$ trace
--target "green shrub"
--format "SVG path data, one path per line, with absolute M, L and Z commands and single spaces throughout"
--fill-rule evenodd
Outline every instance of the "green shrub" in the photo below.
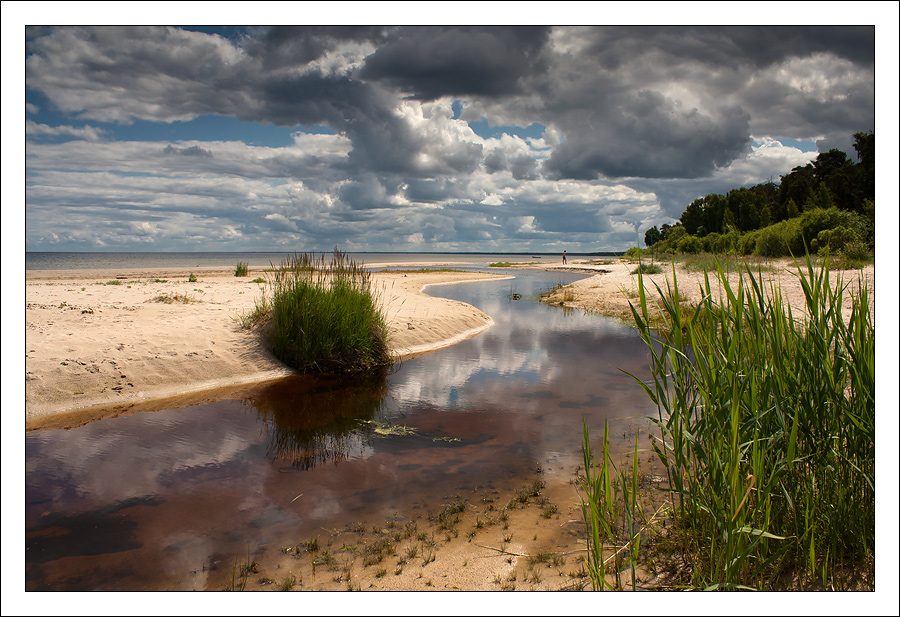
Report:
M 659 265 L 655 264 L 640 264 L 638 267 L 631 271 L 631 274 L 657 274 L 663 271 Z
M 197 282 L 197 278 L 195 274 L 191 272 L 188 278 L 188 282 L 194 283 Z
M 703 251 L 703 243 L 701 239 L 695 236 L 687 235 L 679 240 L 677 244 L 677 250 L 682 253 L 697 254 Z
M 324 260 L 309 254 L 296 255 L 284 261 L 274 270 L 271 281 L 271 298 L 263 303 L 270 317 L 270 337 L 275 355 L 285 363 L 303 372 L 324 372 L 329 373 L 360 372 L 390 365 L 392 360 L 387 341 L 387 329 L 385 316 L 377 304 L 371 285 L 371 274 L 335 248 L 331 263 L 326 265 Z

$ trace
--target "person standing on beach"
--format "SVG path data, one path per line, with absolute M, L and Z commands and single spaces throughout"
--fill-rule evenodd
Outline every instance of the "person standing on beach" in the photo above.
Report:
M 566 252 L 564 249 L 562 257 L 562 263 L 565 264 L 567 263 L 566 256 Z

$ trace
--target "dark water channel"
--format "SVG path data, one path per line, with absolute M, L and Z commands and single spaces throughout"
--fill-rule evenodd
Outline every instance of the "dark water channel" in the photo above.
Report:
M 643 375 L 647 370 L 647 352 L 631 329 L 611 319 L 546 306 L 533 299 L 539 292 L 580 277 L 569 273 L 515 272 L 515 280 L 431 287 L 427 293 L 466 301 L 490 314 L 496 323 L 489 331 L 444 350 L 404 362 L 390 374 L 354 381 L 295 377 L 266 386 L 246 400 L 231 400 L 104 420 L 80 428 L 26 433 L 26 590 L 94 590 L 205 589 L 209 567 L 231 563 L 232 556 L 309 538 L 322 528 L 337 528 L 357 522 L 422 515 L 452 497 L 513 488 L 540 466 L 548 483 L 566 484 L 581 459 L 582 418 L 598 434 L 608 417 L 619 440 L 639 419 L 655 413 L 645 395 L 621 369 Z

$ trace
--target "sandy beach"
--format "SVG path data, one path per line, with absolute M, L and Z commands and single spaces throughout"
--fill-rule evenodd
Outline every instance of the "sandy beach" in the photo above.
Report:
M 240 320 L 263 295 L 263 285 L 255 281 L 262 273 L 236 278 L 231 270 L 207 268 L 195 271 L 197 282 L 189 282 L 187 272 L 166 270 L 54 271 L 27 271 L 25 284 L 26 322 L 25 398 L 26 429 L 71 426 L 127 412 L 202 402 L 240 393 L 240 389 L 293 373 L 273 356 L 257 333 L 240 328 Z M 492 325 L 491 317 L 468 304 L 426 295 L 427 286 L 496 279 L 505 275 L 438 271 L 430 272 L 379 272 L 372 281 L 388 320 L 391 345 L 398 360 L 428 353 L 475 335 Z M 631 273 L 637 264 L 626 260 L 595 259 L 524 265 L 514 267 L 585 272 L 589 276 L 554 292 L 551 301 L 569 307 L 629 320 L 629 301 L 636 301 L 638 278 Z M 796 314 L 802 312 L 806 302 L 792 261 L 780 259 L 762 274 L 764 284 L 775 283 Z M 692 272 L 679 265 L 676 269 L 680 293 L 692 302 L 699 300 L 703 272 Z M 861 271 L 831 271 L 835 285 L 839 277 L 854 291 L 863 277 L 869 282 L 870 298 L 874 311 L 874 264 Z M 643 277 L 648 297 L 656 296 L 654 283 L 664 289 L 673 272 L 668 264 L 662 273 Z M 851 302 L 849 292 L 844 297 L 845 314 Z
M 201 269 L 194 272 L 197 282 L 188 281 L 189 272 L 158 270 L 133 271 L 27 271 L 25 284 L 26 322 L 25 399 L 26 429 L 73 426 L 104 417 L 165 406 L 192 404 L 239 393 L 240 389 L 293 373 L 270 353 L 258 334 L 241 328 L 239 319 L 263 296 L 263 285 L 253 281 L 263 274 L 251 271 L 248 277 L 234 277 L 233 270 Z M 378 273 L 372 281 L 388 319 L 392 347 L 399 360 L 445 347 L 483 331 L 493 323 L 488 315 L 464 303 L 429 296 L 421 291 L 427 286 L 494 279 L 501 275 L 456 272 Z
M 548 301 L 568 307 L 619 318 L 628 321 L 632 318 L 629 302 L 637 304 L 639 296 L 638 277 L 631 272 L 639 265 L 637 261 L 610 259 L 570 260 L 568 264 L 542 264 L 539 268 L 583 272 L 590 276 L 554 291 Z M 777 259 L 762 265 L 761 276 L 757 277 L 767 291 L 774 285 L 797 318 L 804 314 L 806 302 L 796 266 L 791 259 Z M 852 305 L 852 293 L 856 293 L 862 279 L 868 282 L 870 307 L 874 313 L 875 299 L 875 265 L 871 264 L 860 270 L 842 270 L 832 269 L 829 273 L 831 283 L 834 288 L 841 282 L 846 286 L 843 301 L 842 311 L 846 322 Z M 676 264 L 675 271 L 679 293 L 689 304 L 701 300 L 704 272 L 688 270 L 683 264 Z M 660 297 L 656 285 L 665 292 L 672 279 L 672 264 L 660 262 L 663 272 L 643 276 L 646 297 L 650 300 Z M 711 290 L 714 296 L 721 291 L 714 274 L 710 273 Z M 739 275 L 732 271 L 728 277 L 732 289 L 736 289 Z M 537 266 L 523 265 L 517 267 L 532 268 Z

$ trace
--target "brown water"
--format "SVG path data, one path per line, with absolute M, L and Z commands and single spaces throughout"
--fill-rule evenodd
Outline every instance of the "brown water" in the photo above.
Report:
M 609 419 L 619 440 L 655 410 L 625 370 L 642 376 L 647 370 L 647 352 L 632 330 L 613 320 L 545 306 L 531 299 L 540 291 L 579 277 L 564 273 L 516 272 L 516 280 L 429 288 L 429 293 L 466 301 L 489 313 L 497 324 L 481 335 L 447 349 L 403 363 L 391 373 L 362 380 L 291 378 L 261 388 L 250 398 L 115 418 L 72 429 L 26 434 L 26 590 L 96 590 L 203 589 L 217 584 L 209 572 L 230 568 L 235 555 L 258 554 L 315 536 L 320 530 L 422 515 L 457 497 L 499 493 L 520 487 L 540 467 L 547 485 L 565 486 L 581 459 L 582 419 L 600 436 L 604 419 Z

